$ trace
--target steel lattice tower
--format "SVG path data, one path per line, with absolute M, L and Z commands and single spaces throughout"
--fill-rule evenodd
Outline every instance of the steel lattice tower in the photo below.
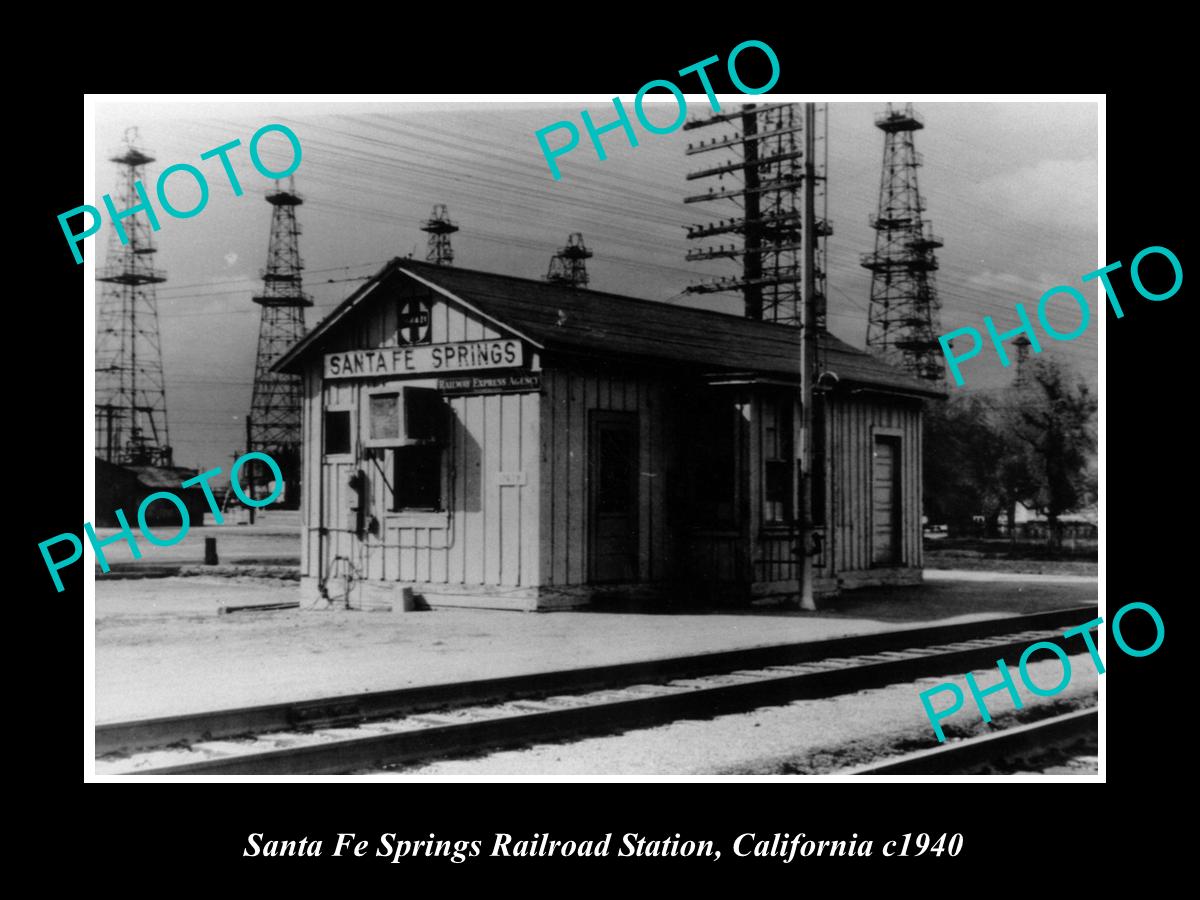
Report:
M 122 246 L 115 226 L 111 233 L 106 265 L 98 271 L 97 280 L 102 283 L 97 309 L 96 364 L 96 456 L 115 464 L 172 466 L 173 462 L 168 433 L 163 369 L 155 284 L 165 282 L 165 274 L 154 266 L 153 232 L 148 219 L 141 212 L 122 221 L 128 240 Z M 109 159 L 120 165 L 120 207 L 127 210 L 141 202 L 134 185 L 143 180 L 145 166 L 155 159 L 137 147 L 137 128 L 127 130 L 123 152 Z
M 734 154 L 724 163 L 686 175 L 688 180 L 714 177 L 723 182 L 728 175 L 734 185 L 686 197 L 685 204 L 727 199 L 740 209 L 738 216 L 686 229 L 689 240 L 728 234 L 742 237 L 741 244 L 720 245 L 686 253 L 688 261 L 742 257 L 742 275 L 693 285 L 685 289 L 687 293 L 742 292 L 746 317 L 799 326 L 802 320 L 804 272 L 803 203 L 805 160 L 805 120 L 798 104 L 744 105 L 739 112 L 717 115 L 704 120 L 685 123 L 685 130 L 729 122 L 737 130 L 723 137 L 688 145 L 687 155 L 728 150 Z M 817 328 L 825 327 L 825 238 L 833 233 L 827 215 L 826 177 L 827 163 L 827 105 L 820 105 L 814 109 L 813 132 L 814 265 L 813 284 Z
M 869 222 L 876 231 L 875 252 L 863 256 L 860 264 L 873 272 L 866 344 L 869 348 L 918 376 L 936 382 L 944 379 L 944 359 L 936 338 L 940 331 L 940 308 L 934 275 L 938 265 L 933 251 L 944 245 L 922 219 L 924 207 L 918 188 L 917 169 L 923 163 L 914 146 L 913 132 L 925 126 L 909 103 L 901 111 L 890 104 L 874 124 L 885 133 L 884 155 L 878 212 Z
M 431 218 L 425 221 L 421 226 L 421 230 L 429 233 L 427 257 L 427 261 L 440 265 L 452 265 L 454 256 L 450 240 L 450 235 L 458 231 L 460 226 L 453 224 L 448 215 L 447 205 L 443 204 L 438 204 L 433 207 Z
M 589 281 L 586 265 L 586 260 L 594 255 L 584 244 L 582 234 L 577 232 L 570 234 L 566 245 L 558 250 L 551 260 L 546 278 L 550 282 L 562 283 L 575 287 L 586 287 Z
M 1027 381 L 1028 371 L 1029 349 L 1032 343 L 1024 334 L 1020 334 L 1010 342 L 1016 349 L 1016 361 L 1014 379 L 1014 386 L 1023 387 Z
M 281 506 L 295 508 L 299 503 L 302 387 L 300 377 L 272 372 L 271 366 L 305 334 L 304 309 L 313 304 L 302 288 L 303 265 L 298 248 L 298 237 L 301 232 L 296 216 L 296 208 L 303 203 L 291 179 L 287 190 L 280 189 L 279 182 L 266 198 L 273 208 L 267 266 L 264 272 L 262 293 L 252 298 L 262 309 L 251 410 L 247 428 L 248 451 L 265 452 L 280 465 L 286 487 Z M 253 460 L 246 467 L 255 466 L 249 477 L 253 490 L 262 485 L 261 494 L 267 494 L 266 478 L 271 477 L 266 467 Z

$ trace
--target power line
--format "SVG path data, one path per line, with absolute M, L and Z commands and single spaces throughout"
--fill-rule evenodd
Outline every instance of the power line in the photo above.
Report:
M 311 172 L 310 202 L 325 222 L 349 221 L 415 227 L 416 217 L 404 212 L 412 203 L 414 183 L 431 199 L 437 194 L 462 203 L 466 215 L 487 208 L 487 225 L 472 229 L 468 240 L 528 254 L 529 261 L 512 274 L 535 275 L 533 260 L 556 245 L 554 237 L 582 220 L 608 250 L 596 268 L 617 266 L 677 284 L 691 278 L 697 269 L 676 263 L 685 241 L 683 226 L 696 218 L 681 202 L 682 175 L 664 151 L 659 161 L 648 149 L 633 167 L 585 165 L 564 184 L 553 184 L 540 168 L 540 159 L 524 151 L 530 137 L 525 122 L 507 111 L 478 110 L 454 115 L 454 123 L 394 114 L 284 119 L 304 128 L 305 146 L 315 148 L 306 158 L 306 172 Z M 1032 246 L 1065 256 L 1073 241 L 1053 228 L 1024 222 L 1019 228 L 993 216 L 969 216 L 961 210 L 980 211 L 977 201 L 958 196 L 956 209 L 938 211 L 951 244 L 942 253 L 941 279 L 948 326 L 981 325 L 972 315 L 995 314 L 999 326 L 1016 325 L 1013 302 L 1037 299 L 967 282 L 979 276 L 980 265 L 963 261 L 957 235 L 971 235 L 974 247 L 984 247 L 996 271 L 1005 271 L 1005 260 Z M 843 237 L 830 240 L 828 266 L 830 289 L 845 301 L 867 286 L 854 258 L 870 233 L 863 215 L 862 242 L 844 240 L 855 233 L 851 220 L 838 229 Z M 223 124 L 220 120 L 179 122 L 168 142 L 180 146 L 181 158 L 195 154 L 188 133 L 210 135 Z M 868 181 L 842 178 L 834 195 L 840 207 L 869 209 Z M 241 293 L 203 290 L 221 282 L 209 282 L 190 292 L 188 284 L 172 285 L 163 293 L 185 302 Z M 169 310 L 171 319 L 237 314 Z M 1093 344 L 1087 334 L 1062 350 L 1080 354 Z M 829 311 L 841 321 L 854 322 L 857 306 Z M 978 178 L 978 174 L 938 160 L 938 168 Z M 372 263 L 329 267 L 311 271 L 349 271 Z M 489 134 L 490 142 L 463 141 L 463 134 Z M 532 223 L 544 237 L 514 235 L 522 227 L 528 235 Z M 1038 270 L 1030 269 L 1021 276 L 1034 283 Z M 214 192 L 229 190 L 214 178 Z M 247 192 L 266 192 L 247 182 Z M 431 147 L 441 158 L 431 159 Z
M 963 284 L 961 278 L 955 277 L 953 271 L 955 264 L 951 258 L 943 260 L 944 270 L 943 283 L 948 288 L 947 293 L 948 302 L 955 308 L 1007 311 L 1011 309 L 1012 299 L 976 287 Z M 369 190 L 372 197 L 394 197 L 396 193 L 386 189 L 380 190 L 380 180 L 377 171 L 362 176 L 359 180 L 364 181 L 363 190 Z M 622 193 L 614 194 L 612 182 L 605 184 L 603 176 L 596 180 L 595 187 L 601 196 L 616 196 L 625 201 L 625 205 L 618 210 L 625 220 L 628 215 L 628 188 Z M 688 270 L 652 261 L 640 260 L 637 266 L 644 271 L 685 274 Z M 496 178 L 481 174 L 478 178 L 488 186 L 489 190 L 513 191 L 512 183 L 500 182 Z M 382 146 L 387 146 L 394 158 L 379 158 L 375 160 L 384 167 L 381 171 L 393 171 L 397 167 L 394 160 L 395 146 L 375 139 Z M 340 211 L 348 213 L 357 218 L 362 218 L 362 210 L 352 204 L 331 204 L 326 207 L 332 211 Z M 421 132 L 409 132 L 402 128 L 388 128 L 385 123 L 384 130 L 413 137 L 414 141 L 419 140 Z M 625 244 L 636 248 L 640 253 L 646 251 L 646 240 L 632 242 L 625 240 Z M 497 119 L 492 116 L 487 118 L 490 125 L 505 130 L 504 119 Z M 661 186 L 665 183 L 670 184 L 670 179 L 642 179 L 647 184 Z M 830 265 L 830 271 L 845 273 L 844 263 L 837 262 Z M 586 208 L 603 209 L 597 203 L 584 199 L 582 203 Z M 338 162 L 340 152 L 336 148 L 330 147 L 332 162 Z M 494 243 L 504 245 L 504 241 L 493 233 L 487 237 Z M 507 165 L 502 167 L 493 167 L 490 171 L 504 171 L 509 174 L 512 167 Z M 627 258 L 605 254 L 615 261 L 630 262 Z M 385 178 L 381 183 L 401 183 L 397 178 Z M 679 204 L 667 201 L 665 207 L 678 209 Z M 673 249 L 675 245 L 658 243 L 664 250 Z M 643 206 L 646 200 L 651 199 L 644 196 L 639 196 L 639 207 Z M 479 165 L 479 172 L 489 172 L 488 165 Z M 854 194 L 853 189 L 843 190 L 839 187 L 840 194 Z M 527 243 L 514 245 L 520 248 L 534 249 Z M 393 222 L 399 218 L 394 216 L 384 217 L 384 221 Z M 318 126 L 335 133 L 340 132 L 328 126 Z M 498 142 L 502 145 L 513 146 L 516 142 Z M 368 127 L 377 126 L 371 122 L 360 122 Z M 947 214 L 946 220 L 952 223 L 955 219 Z M 513 217 L 505 215 L 505 221 L 512 221 Z M 974 295 L 979 295 L 979 303 L 972 299 Z M 630 232 L 626 226 L 622 233 L 626 235 Z M 422 128 L 422 133 L 426 130 L 439 131 L 435 128 L 427 129 Z M 444 165 L 440 174 L 446 176 Z M 352 171 L 358 172 L 360 167 L 355 166 Z M 506 133 L 515 134 L 510 128 Z M 974 270 L 963 270 L 972 274 Z M 310 123 L 304 127 L 313 128 Z M 544 188 L 544 174 L 541 179 Z M 528 178 L 530 172 L 523 173 Z M 545 249 L 539 244 L 537 249 Z M 529 220 L 516 219 L 517 222 Z M 838 252 L 835 244 L 834 253 Z M 597 233 L 605 234 L 603 230 Z M 481 118 L 476 114 L 475 119 Z M 342 159 L 347 155 L 341 154 Z

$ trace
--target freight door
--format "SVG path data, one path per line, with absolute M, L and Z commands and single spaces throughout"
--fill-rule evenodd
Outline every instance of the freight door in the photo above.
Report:
M 595 583 L 633 582 L 637 576 L 638 519 L 638 434 L 636 413 L 591 411 L 590 416 L 589 441 L 589 484 L 590 582 Z
M 876 436 L 873 451 L 872 505 L 873 561 L 874 565 L 893 565 L 899 563 L 899 514 L 900 510 L 898 477 L 900 469 L 899 439 L 891 436 Z

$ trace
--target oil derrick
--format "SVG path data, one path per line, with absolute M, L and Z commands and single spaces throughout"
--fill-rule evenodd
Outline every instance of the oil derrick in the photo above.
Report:
M 445 204 L 438 204 L 433 207 L 432 216 L 419 227 L 429 234 L 427 257 L 427 261 L 440 265 L 452 265 L 454 256 L 450 240 L 450 235 L 458 231 L 459 227 L 451 222 Z
M 551 282 L 566 284 L 573 287 L 586 287 L 589 280 L 585 261 L 594 254 L 585 247 L 581 232 L 570 234 L 566 245 L 559 249 L 551 259 L 546 279 Z
M 279 505 L 284 508 L 297 508 L 299 503 L 302 387 L 300 377 L 272 372 L 270 367 L 305 334 L 304 311 L 313 302 L 302 290 L 302 262 L 297 245 L 301 230 L 296 218 L 296 208 L 304 202 L 294 189 L 294 179 L 290 179 L 288 190 L 281 189 L 278 180 L 265 199 L 273 206 L 267 265 L 263 275 L 263 291 L 252 300 L 262 308 L 250 418 L 247 423 L 247 450 L 265 453 L 280 466 L 285 486 Z M 266 496 L 273 492 L 268 482 L 274 477 L 262 461 L 252 460 L 245 465 L 243 479 L 253 495 Z
M 1029 348 L 1032 343 L 1024 334 L 1019 334 L 1011 343 L 1016 349 L 1016 362 L 1014 380 L 1014 385 L 1019 388 L 1024 386 L 1027 382 L 1028 370 Z
M 124 219 L 112 229 L 106 264 L 96 275 L 102 285 L 97 306 L 96 365 L 96 455 L 112 464 L 171 466 L 173 462 L 169 440 L 156 291 L 156 285 L 167 279 L 155 263 L 152 229 L 147 218 L 140 213 Z M 135 185 L 144 180 L 144 167 L 155 159 L 137 147 L 138 133 L 133 127 L 125 133 L 125 144 L 120 154 L 109 159 L 120 166 L 120 208 L 129 209 L 141 202 Z M 123 227 L 128 240 L 122 245 L 117 232 Z
M 938 265 L 933 251 L 944 245 L 922 218 L 924 207 L 918 188 L 917 169 L 923 162 L 914 147 L 913 133 L 925 126 L 909 103 L 901 110 L 890 105 L 874 124 L 886 134 L 878 213 L 869 220 L 876 233 L 875 252 L 863 255 L 861 265 L 873 272 L 866 344 L 868 348 L 922 378 L 939 383 L 944 377 L 944 359 L 936 338 L 940 330 L 940 308 L 934 275 Z
M 736 241 L 687 252 L 688 261 L 722 258 L 742 259 L 742 274 L 686 287 L 686 293 L 742 292 L 746 317 L 798 326 L 802 323 L 805 278 L 804 263 L 805 118 L 798 104 L 747 104 L 738 112 L 716 115 L 704 120 L 685 123 L 684 130 L 723 124 L 734 129 L 733 133 L 687 146 L 686 155 L 726 151 L 730 154 L 723 162 L 687 175 L 688 180 L 716 177 L 722 185 L 703 194 L 685 197 L 685 204 L 726 200 L 738 207 L 737 216 L 687 228 L 689 240 L 729 234 Z M 812 290 L 817 329 L 825 328 L 825 238 L 833 232 L 827 216 L 826 192 L 827 146 L 827 105 L 818 105 L 813 112 L 812 123 L 813 262 Z

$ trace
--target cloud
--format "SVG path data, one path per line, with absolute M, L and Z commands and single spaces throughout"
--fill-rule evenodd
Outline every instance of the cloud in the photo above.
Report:
M 995 291 L 1020 297 L 1035 293 L 1040 293 L 1048 284 L 1043 281 L 1037 281 L 1008 271 L 998 272 L 987 270 L 970 275 L 966 280 L 966 284 L 971 287 L 987 291 Z
M 1025 225 L 1064 229 L 1094 230 L 1097 222 L 1097 200 L 1098 168 L 1095 159 L 1072 160 L 1050 159 L 984 180 L 975 187 L 976 200 L 983 208 L 1002 209 L 1011 213 L 1014 226 Z
M 239 258 L 237 253 L 232 251 L 223 256 L 227 267 L 231 267 L 236 264 Z
M 1065 284 L 1078 286 L 1079 278 L 1078 273 L 1071 275 L 1041 271 L 1034 275 L 1028 276 L 1008 271 L 995 271 L 987 269 L 969 276 L 964 280 L 967 286 L 984 291 L 1010 295 L 1017 300 L 1023 300 L 1031 296 L 1036 298 L 1051 287 Z

